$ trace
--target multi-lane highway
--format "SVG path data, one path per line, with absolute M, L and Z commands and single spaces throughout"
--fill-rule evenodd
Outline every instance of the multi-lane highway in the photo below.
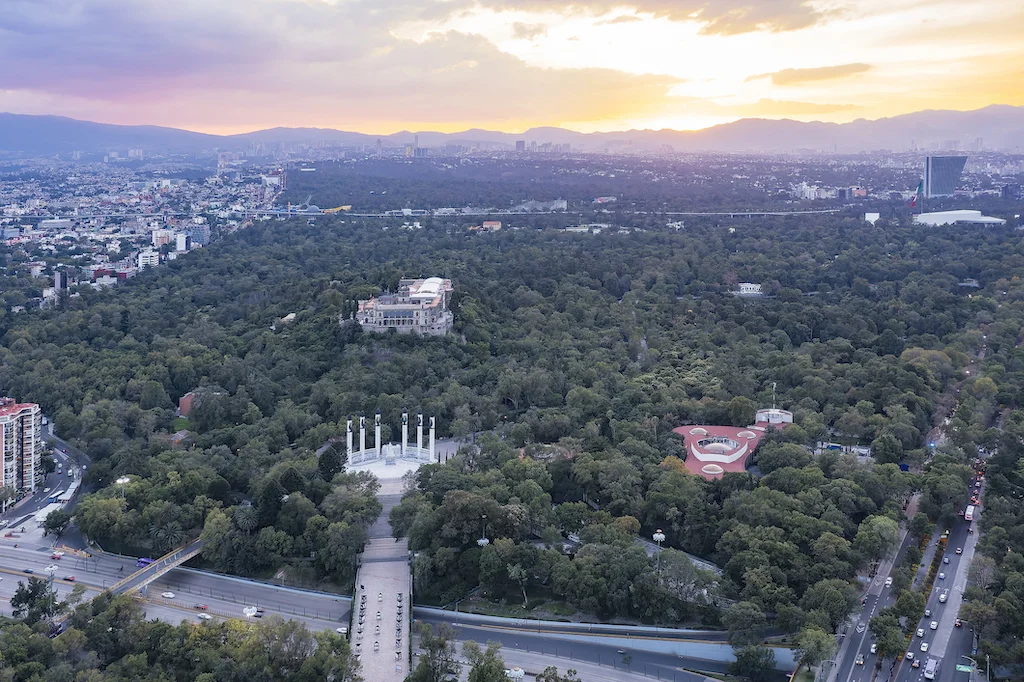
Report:
M 978 535 L 968 531 L 976 524 L 980 506 L 976 510 L 975 522 L 969 522 L 961 518 L 950 527 L 944 551 L 940 546 L 940 531 L 936 532 L 925 554 L 920 582 L 915 579 L 915 587 L 919 587 L 935 552 L 941 552 L 940 567 L 932 588 L 926 596 L 926 615 L 914 626 L 910 642 L 902 660 L 894 664 L 891 659 L 881 662 L 871 650 L 874 640 L 868 627 L 869 620 L 881 610 L 894 604 L 897 595 L 885 585 L 889 571 L 876 577 L 866 596 L 862 611 L 854 615 L 845 637 L 853 639 L 842 650 L 836 668 L 836 682 L 917 682 L 923 680 L 928 661 L 933 658 L 937 661 L 936 682 L 968 682 L 967 674 L 956 672 L 956 665 L 968 663 L 961 656 L 972 654 L 973 636 L 968 623 L 956 624 Z M 897 556 L 896 565 L 912 541 L 908 534 Z M 876 679 L 874 669 L 877 665 L 880 669 Z M 919 667 L 914 667 L 914 660 L 920 660 Z M 926 650 L 922 652 L 922 644 L 927 644 Z

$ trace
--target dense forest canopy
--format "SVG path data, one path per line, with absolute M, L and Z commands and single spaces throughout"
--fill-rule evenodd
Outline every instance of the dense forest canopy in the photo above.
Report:
M 445 604 L 478 585 L 494 596 L 527 604 L 538 594 L 596 615 L 669 623 L 700 620 L 756 633 L 768 617 L 785 630 L 835 629 L 856 600 L 851 580 L 857 569 L 891 551 L 904 500 L 914 490 L 924 490 L 922 508 L 934 519 L 953 519 L 969 488 L 968 452 L 996 438 L 991 427 L 1020 403 L 1024 377 L 1020 339 L 1024 247 L 1014 230 L 901 227 L 878 229 L 846 218 L 813 216 L 721 225 L 695 222 L 684 230 L 584 235 L 526 230 L 474 236 L 436 221 L 423 230 L 398 230 L 341 218 L 263 222 L 109 291 L 82 290 L 53 308 L 6 319 L 0 350 L 0 387 L 20 399 L 40 402 L 61 432 L 97 458 L 88 475 L 101 489 L 81 502 L 76 521 L 91 538 L 141 552 L 160 552 L 202 532 L 209 543 L 204 559 L 223 570 L 259 575 L 286 566 L 297 575 L 347 588 L 368 525 L 379 514 L 375 480 L 343 471 L 345 418 L 380 410 L 384 423 L 396 429 L 403 409 L 436 416 L 440 433 L 462 438 L 493 430 L 446 465 L 425 466 L 391 520 L 419 553 L 413 568 L 420 598 Z M 441 340 L 371 335 L 338 320 L 349 315 L 356 300 L 395 287 L 401 277 L 434 275 L 454 280 L 455 333 Z M 687 422 L 747 426 L 756 407 L 770 406 L 774 388 L 778 405 L 795 413 L 795 425 L 767 438 L 756 461 L 760 477 L 736 473 L 710 483 L 685 473 L 683 442 L 671 429 Z M 924 440 L 957 403 L 949 447 L 928 460 Z M 815 443 L 832 440 L 871 446 L 872 459 L 813 453 Z M 658 566 L 633 539 L 663 528 L 668 548 Z M 188 424 L 175 423 L 175 400 L 190 390 L 197 396 Z M 751 300 L 730 295 L 738 282 L 760 282 L 768 296 Z M 715 561 L 723 574 L 699 571 L 677 549 Z M 985 343 L 988 353 L 982 375 L 964 370 Z M 482 550 L 476 544 L 483 514 L 494 542 Z M 110 482 L 131 475 L 123 504 Z M 185 426 L 189 441 L 173 445 L 167 435 Z M 978 279 L 980 288 L 958 286 L 966 278 Z

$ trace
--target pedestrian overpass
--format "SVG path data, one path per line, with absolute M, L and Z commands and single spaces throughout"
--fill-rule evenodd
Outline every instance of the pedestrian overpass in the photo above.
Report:
M 172 551 L 126 577 L 106 590 L 115 595 L 131 593 L 144 588 L 157 579 L 201 553 L 204 541 L 200 538 Z
M 127 594 L 141 590 L 157 579 L 201 553 L 204 542 L 200 537 L 193 541 L 172 551 L 126 577 L 101 593 L 109 593 L 113 595 Z M 71 612 L 60 615 L 52 621 L 57 635 L 62 631 L 64 622 L 70 617 Z

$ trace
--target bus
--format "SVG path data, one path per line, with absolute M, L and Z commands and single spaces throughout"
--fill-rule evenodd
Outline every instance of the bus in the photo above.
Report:
M 934 680 L 935 678 L 937 667 L 937 659 L 932 658 L 928 660 L 925 668 L 924 675 L 925 679 L 930 680 Z
M 152 563 L 153 563 L 154 559 L 142 557 L 137 559 L 136 566 L 140 568 L 147 566 Z
M 970 522 L 974 520 L 975 505 L 967 505 L 965 512 L 964 517 L 966 521 Z

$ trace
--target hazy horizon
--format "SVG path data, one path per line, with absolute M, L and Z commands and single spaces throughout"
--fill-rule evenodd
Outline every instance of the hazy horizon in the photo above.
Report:
M 365 130 L 343 127 L 334 127 L 307 125 L 270 125 L 260 128 L 235 129 L 229 128 L 224 131 L 200 129 L 146 122 L 130 123 L 92 119 L 86 119 L 60 114 L 43 113 L 35 114 L 26 114 L 10 111 L 0 111 L 0 114 L 43 116 L 53 116 L 91 123 L 117 125 L 165 127 L 190 132 L 220 136 L 243 135 L 276 129 L 289 129 L 330 130 L 369 136 L 386 137 L 404 133 L 415 134 L 455 134 L 476 130 L 515 136 L 525 134 L 534 128 L 558 128 L 579 134 L 600 133 L 609 134 L 629 132 L 697 132 L 718 126 L 745 120 L 760 120 L 789 121 L 808 123 L 836 123 L 815 118 L 804 122 L 794 118 L 775 118 L 759 116 L 744 117 L 699 128 L 614 128 L 595 130 L 580 130 L 565 126 L 549 125 L 541 125 L 520 129 L 506 129 L 477 126 L 451 130 L 433 129 L 396 129 L 385 132 L 377 130 Z M 862 117 L 854 120 L 875 121 L 913 114 L 942 111 L 968 113 L 991 107 L 1006 106 L 1017 106 L 995 103 L 986 106 L 972 109 L 925 109 L 888 116 L 873 118 Z
M 311 127 L 347 130 L 454 132 L 474 128 L 509 132 L 550 125 L 585 132 L 642 129 L 698 130 L 744 118 L 837 122 L 880 118 L 929 109 L 976 109 L 993 104 L 1024 105 L 1024 48 L 1018 27 L 1024 24 L 1024 5 L 1013 1 L 825 0 L 627 0 L 623 2 L 560 0 L 313 0 L 222 0 L 214 4 L 188 0 L 170 6 L 157 0 L 14 1 L 0 19 L 5 36 L 0 53 L 7 67 L 0 76 L 0 110 L 26 114 L 52 114 L 116 124 L 152 124 L 221 135 L 279 127 Z

